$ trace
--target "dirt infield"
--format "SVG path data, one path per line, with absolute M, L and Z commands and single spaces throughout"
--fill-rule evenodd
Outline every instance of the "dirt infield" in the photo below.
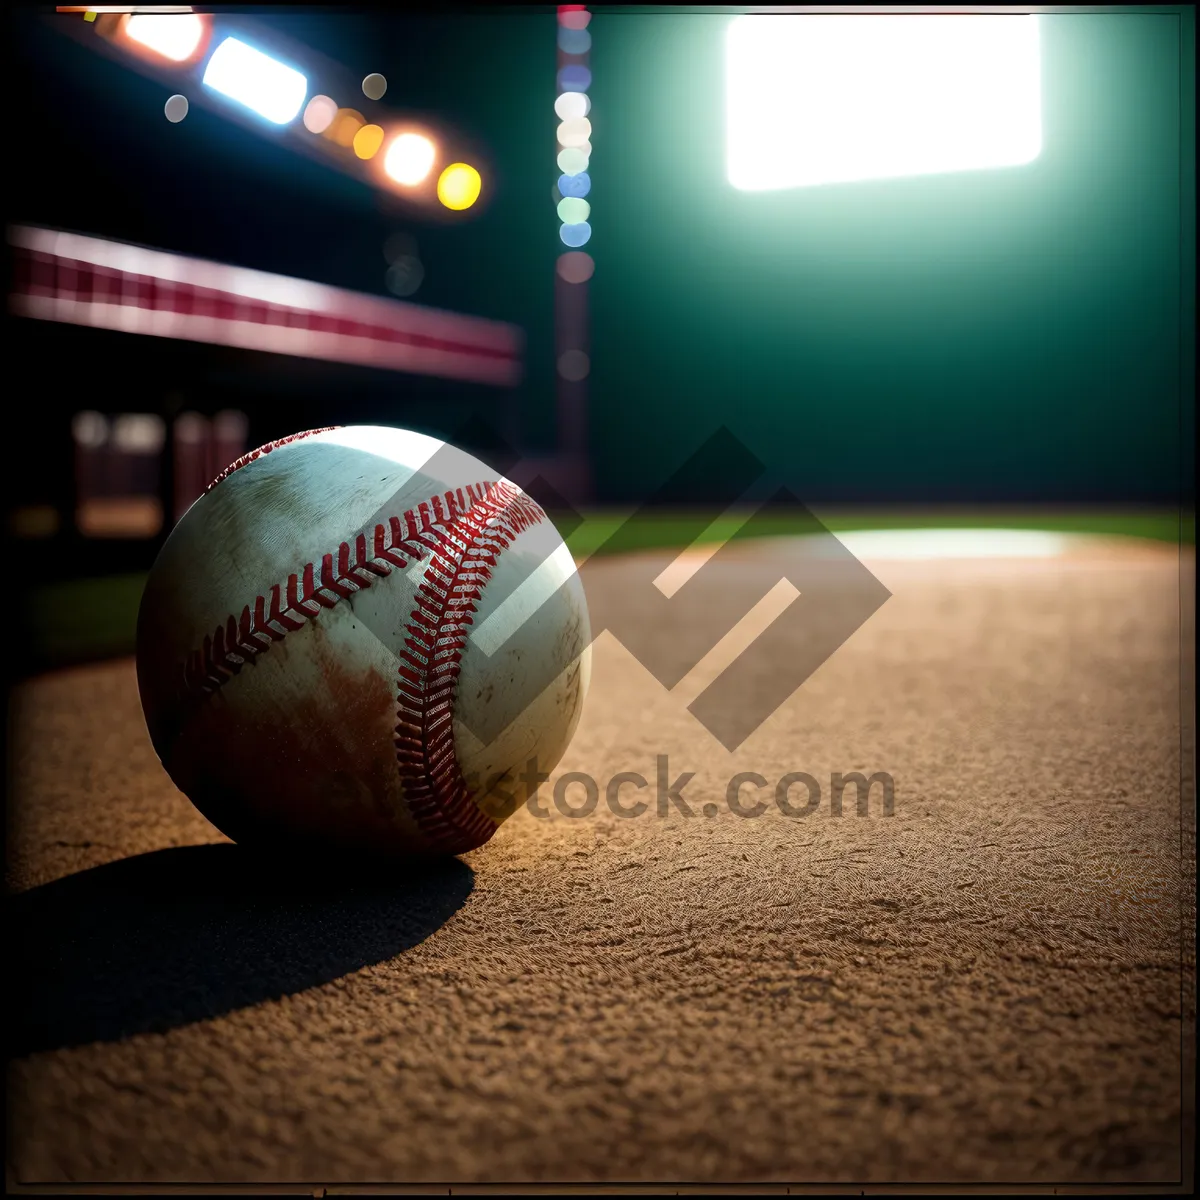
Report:
M 16 941 L 9 1086 L 11 1183 L 352 1182 L 1105 1183 L 1177 1181 L 1192 1113 L 1182 1050 L 1194 1024 L 1194 809 L 1181 821 L 1181 781 L 1190 788 L 1191 756 L 1181 723 L 1181 577 L 1192 578 L 1195 560 L 1168 546 L 1094 541 L 1055 558 L 869 562 L 893 597 L 732 755 L 607 634 L 598 639 L 584 723 L 559 771 L 591 775 L 601 800 L 592 816 L 566 817 L 547 795 L 546 817 L 521 809 L 485 848 L 414 878 L 347 878 L 311 863 L 271 872 L 227 842 L 171 787 L 144 732 L 131 659 L 58 672 L 24 683 L 13 696 L 8 876 Z M 850 788 L 841 817 L 833 814 L 827 781 L 850 771 L 892 777 L 895 811 L 887 816 L 878 787 L 861 817 Z M 772 801 L 777 780 L 803 771 L 824 788 L 814 812 L 789 817 Z M 605 802 L 606 785 L 622 771 L 644 776 L 650 812 L 621 818 Z M 769 590 L 790 552 L 784 541 L 745 546 L 745 571 Z M 767 810 L 753 818 L 730 811 L 727 783 L 740 771 L 762 776 Z M 691 811 L 658 815 L 654 796 L 661 757 Z M 628 561 L 601 564 L 589 586 L 622 588 Z

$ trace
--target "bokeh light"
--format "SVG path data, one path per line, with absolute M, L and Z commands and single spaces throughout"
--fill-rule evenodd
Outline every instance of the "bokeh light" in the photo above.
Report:
M 556 134 L 560 149 L 556 159 L 561 173 L 554 189 L 560 241 L 569 249 L 558 257 L 555 274 L 566 284 L 583 285 L 594 276 L 594 260 L 580 248 L 589 242 L 591 235 L 589 193 L 592 185 L 588 171 L 592 149 L 591 99 L 586 93 L 592 82 L 591 70 L 580 63 L 571 63 L 558 71 L 558 90 L 554 110 L 560 121 Z M 561 380 L 581 385 L 590 373 L 590 357 L 581 347 L 586 341 L 582 318 L 567 315 L 559 334 L 571 347 L 560 354 L 555 362 Z M 587 29 L 591 17 L 582 4 L 558 7 L 557 44 L 562 55 L 586 57 L 592 41 Z
M 362 114 L 353 109 L 341 108 L 335 113 L 335 118 L 325 131 L 324 135 L 339 145 L 348 148 L 353 145 L 354 137 L 366 122 Z
M 121 413 L 113 418 L 111 429 L 111 442 L 118 451 L 134 454 L 155 454 L 161 451 L 165 442 L 165 423 L 162 417 L 156 414 L 136 413 Z
M 239 410 L 221 410 L 215 414 L 213 421 L 213 431 L 216 438 L 220 442 L 240 443 L 244 446 L 249 434 L 250 425 L 249 419 L 245 413 Z
M 421 134 L 405 133 L 393 140 L 385 157 L 384 170 L 396 182 L 405 186 L 414 186 L 426 179 L 432 169 L 436 155 L 436 150 L 432 142 Z
M 586 172 L 574 175 L 561 175 L 557 185 L 560 196 L 584 198 L 590 191 L 590 176 Z
M 574 29 L 560 25 L 558 33 L 558 46 L 563 53 L 570 55 L 581 55 L 589 52 L 591 44 L 591 35 L 584 29 Z
M 561 200 L 557 206 L 557 213 L 560 220 L 565 224 L 575 224 L 586 222 L 590 213 L 590 206 L 586 200 L 572 197 L 568 197 Z
M 164 105 L 164 112 L 167 120 L 172 123 L 179 123 L 187 116 L 189 109 L 189 102 L 185 96 L 177 94 L 170 97 Z
M 456 163 L 447 167 L 440 176 L 437 187 L 438 200 L 447 208 L 457 211 L 465 210 L 473 205 L 479 197 L 481 189 L 481 178 L 479 172 L 468 164 Z
M 325 132 L 333 122 L 338 110 L 336 103 L 328 96 L 319 94 L 313 97 L 306 107 L 303 118 L 303 124 L 312 134 L 320 134 Z
M 108 441 L 110 430 L 109 419 L 99 412 L 89 410 L 75 414 L 72 420 L 72 431 L 75 442 L 89 448 L 98 448 Z
M 174 14 L 135 14 L 130 16 L 125 28 L 126 35 L 134 41 L 173 62 L 184 62 L 195 53 L 204 35 L 204 23 L 199 15 L 188 13 Z
M 578 148 L 568 148 L 562 150 L 557 157 L 557 164 L 561 172 L 568 176 L 576 175 L 587 170 L 589 160 L 588 155 Z
M 177 417 L 174 426 L 174 435 L 176 440 L 187 445 L 202 445 L 207 441 L 209 429 L 209 423 L 206 417 L 196 411 L 185 411 Z
M 384 138 L 384 130 L 378 125 L 369 124 L 363 126 L 355 133 L 352 145 L 357 158 L 368 160 L 374 157 L 382 145 Z
M 574 147 L 583 147 L 589 140 L 592 129 L 590 121 L 586 118 L 581 117 L 564 121 L 557 128 L 557 140 L 559 145 L 567 148 Z
M 556 267 L 557 274 L 566 282 L 576 284 L 585 282 L 591 278 L 594 272 L 594 261 L 589 254 L 583 251 L 569 251 L 560 255 Z
M 571 349 L 564 352 L 558 359 L 557 365 L 559 376 L 571 382 L 577 382 L 587 377 L 590 371 L 590 360 L 586 353 L 578 349 Z
M 590 88 L 592 79 L 590 70 L 586 67 L 572 64 L 561 69 L 558 74 L 558 92 L 585 92 Z
M 61 519 L 57 509 L 51 505 L 32 505 L 22 507 L 11 512 L 9 520 L 9 529 L 13 536 L 20 538 L 32 538 L 51 537 L 59 531 Z
M 590 99 L 584 92 L 563 92 L 555 102 L 555 112 L 563 122 L 572 119 L 586 117 L 590 109 Z
M 387 89 L 387 82 L 384 76 L 378 73 L 373 73 L 366 76 L 362 82 L 362 91 L 367 98 L 376 101 L 381 100 Z
M 412 295 L 418 290 L 424 279 L 424 267 L 420 259 L 413 255 L 401 255 L 390 265 L 385 278 L 386 285 L 391 294 L 401 297 Z
M 578 248 L 587 243 L 591 235 L 591 226 L 586 222 L 572 224 L 566 224 L 560 227 L 559 234 L 561 239 L 564 244 L 573 248 Z

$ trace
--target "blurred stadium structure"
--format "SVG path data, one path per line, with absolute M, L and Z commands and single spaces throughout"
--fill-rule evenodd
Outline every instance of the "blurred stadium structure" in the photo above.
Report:
M 154 538 L 180 518 L 222 468 L 248 450 L 249 421 L 245 413 L 236 410 L 219 412 L 211 418 L 194 411 L 182 411 L 171 424 L 171 446 L 167 446 L 167 421 L 159 414 L 125 413 L 110 417 L 93 409 L 76 413 L 71 424 L 75 459 L 76 527 L 83 536 L 97 538 Z M 164 470 L 165 455 L 170 454 L 170 470 Z
M 284 412 L 253 387 L 213 388 L 212 381 L 261 358 L 260 383 L 295 375 L 287 359 L 406 375 L 405 392 L 419 392 L 421 377 L 501 389 L 497 401 L 481 403 L 506 453 L 520 450 L 517 386 L 523 381 L 525 333 L 515 325 L 76 231 L 21 224 L 8 228 L 9 314 L 32 324 L 22 342 L 40 374 L 35 384 L 45 399 L 32 432 L 42 446 L 41 461 L 16 471 L 6 515 L 9 535 L 72 549 L 67 557 L 79 573 L 143 568 L 150 552 L 223 467 L 255 444 L 297 427 L 328 423 L 293 396 Z M 54 29 L 107 58 L 175 91 L 164 107 L 165 119 L 178 124 L 196 104 L 359 180 L 425 223 L 470 220 L 486 207 L 491 176 L 486 152 L 436 116 L 402 113 L 379 104 L 388 82 L 378 73 L 361 79 L 334 61 L 239 12 L 198 13 L 186 6 L 64 7 L 42 15 Z M 556 272 L 560 446 L 548 456 L 522 458 L 509 472 L 520 481 L 542 480 L 558 497 L 586 501 L 591 483 L 586 451 L 586 282 L 593 268 L 587 255 L 575 248 L 562 255 Z M 581 6 L 565 6 L 558 14 L 557 68 L 561 199 L 585 207 L 589 145 L 569 137 L 564 103 L 587 106 L 587 14 Z M 388 292 L 406 298 L 419 289 L 425 271 L 413 238 L 386 248 Z M 591 230 L 569 206 L 560 209 L 562 249 L 581 246 Z M 333 421 L 362 419 L 341 398 Z M 346 374 L 345 392 L 366 385 Z M 68 325 L 82 332 L 39 333 Z M 439 403 L 438 423 L 453 424 Z M 341 391 L 343 377 L 325 375 Z
M 520 381 L 521 333 L 511 326 L 289 278 L 106 240 L 20 225 L 9 230 L 14 267 L 9 306 L 18 315 L 147 335 L 166 337 L 510 386 Z
M 511 388 L 521 380 L 523 334 L 511 325 L 93 237 L 17 225 L 8 232 L 13 268 L 8 307 L 15 316 L 106 330 L 374 367 Z M 11 531 L 22 537 L 52 536 L 72 521 L 83 536 L 154 537 L 170 527 L 223 467 L 248 449 L 249 422 L 244 412 L 226 411 L 209 418 L 191 411 L 112 415 L 89 409 L 76 414 L 71 425 L 75 456 L 75 496 L 66 513 L 35 506 L 14 512 Z

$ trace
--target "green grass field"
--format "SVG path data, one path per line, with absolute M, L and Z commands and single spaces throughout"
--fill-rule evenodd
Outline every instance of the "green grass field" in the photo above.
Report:
M 74 663 L 133 653 L 136 616 L 146 573 L 140 572 L 40 586 L 26 593 L 22 602 L 24 656 L 28 670 L 50 669 Z M 1001 528 L 1112 535 L 1194 545 L 1194 516 L 1164 511 L 1121 512 L 1117 511 L 946 510 L 890 510 L 820 511 L 815 514 L 831 532 L 871 529 L 940 528 Z M 627 551 L 678 546 L 688 543 L 689 515 L 662 511 L 627 524 L 629 512 L 613 510 L 589 513 L 567 542 L 578 560 L 600 551 Z M 723 541 L 742 536 L 746 515 L 733 511 L 717 519 L 698 537 L 697 542 Z M 787 536 L 804 527 L 794 518 L 783 511 L 759 517 L 753 533 L 758 536 Z M 620 529 L 618 545 L 603 545 Z
M 1135 537 L 1174 543 L 1194 544 L 1194 517 L 1181 522 L 1179 513 L 1159 510 L 1138 512 L 1102 511 L 1035 511 L 1027 509 L 941 510 L 818 510 L 814 514 L 829 531 L 937 528 L 1006 528 Z M 689 540 L 684 532 L 694 518 L 685 513 L 663 512 L 641 517 L 622 531 L 618 546 L 608 547 L 622 552 L 682 545 Z M 628 510 L 589 513 L 585 522 L 566 540 L 577 558 L 584 558 L 599 549 L 628 520 Z M 732 510 L 718 518 L 700 535 L 699 542 L 723 541 L 744 536 L 743 526 L 749 513 Z M 807 531 L 797 519 L 785 512 L 766 513 L 755 522 L 755 536 L 786 536 Z

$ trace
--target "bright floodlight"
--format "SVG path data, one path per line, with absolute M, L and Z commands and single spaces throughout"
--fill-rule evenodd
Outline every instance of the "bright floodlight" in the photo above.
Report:
M 1042 147 L 1039 27 L 1036 15 L 747 15 L 733 19 L 727 34 L 727 172 L 730 183 L 741 190 L 764 190 L 1020 165 L 1036 159 Z
M 399 136 L 391 143 L 385 157 L 384 168 L 387 174 L 399 184 L 410 186 L 421 183 L 428 175 L 433 166 L 436 155 L 435 147 L 429 139 L 419 134 L 407 133 Z
M 171 61 L 184 62 L 196 51 L 205 30 L 200 16 L 189 13 L 175 14 L 137 14 L 130 16 L 125 29 L 128 37 Z
M 202 81 L 214 90 L 240 103 L 273 123 L 281 125 L 290 121 L 299 113 L 307 92 L 307 80 L 303 74 L 230 36 L 212 54 Z

